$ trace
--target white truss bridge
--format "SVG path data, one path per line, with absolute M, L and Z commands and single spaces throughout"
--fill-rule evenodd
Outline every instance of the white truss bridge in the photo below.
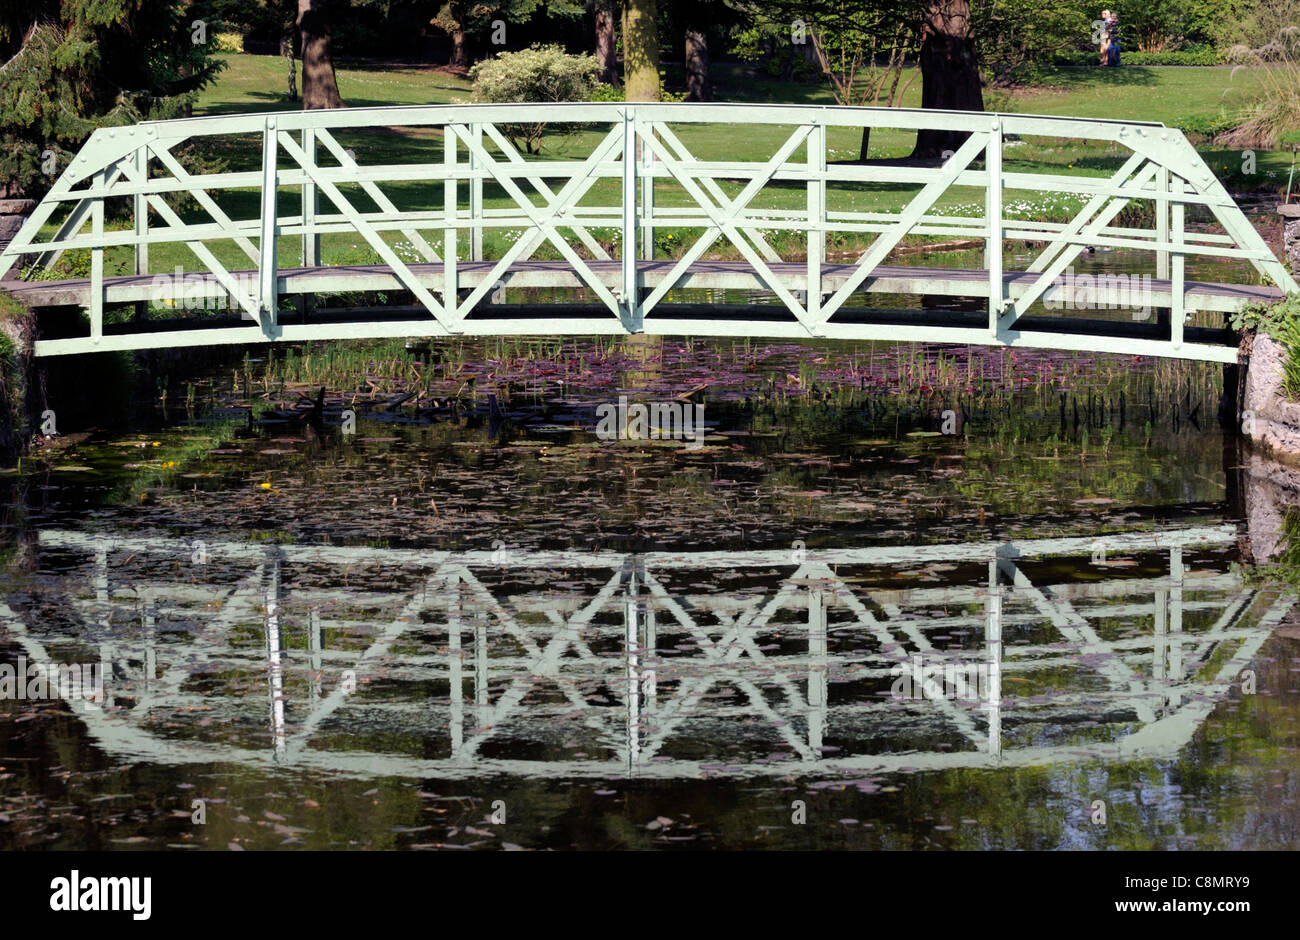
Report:
M 5 282 L 8 289 L 36 308 L 83 307 L 85 320 L 42 326 L 36 355 L 273 341 L 512 334 L 625 334 L 799 337 L 976 344 L 1110 352 L 1234 362 L 1236 339 L 1223 327 L 1223 314 L 1298 287 L 1181 131 L 1158 124 L 1008 114 L 809 106 L 656 103 L 414 106 L 214 116 L 96 130 L 0 258 L 0 278 L 24 258 L 48 269 L 68 250 L 89 253 L 89 278 Z M 827 137 L 857 140 L 861 128 L 940 128 L 970 135 L 938 166 L 833 163 Z M 1065 138 L 1105 145 L 1116 155 L 1111 173 L 1095 176 L 1074 168 L 1031 173 L 1006 164 L 1008 142 Z M 900 265 L 897 250 L 909 236 L 964 239 L 984 245 L 980 267 L 965 269 Z M 587 127 L 550 159 L 521 154 L 507 136 L 511 124 L 539 122 Z M 427 141 L 435 160 L 361 161 L 348 143 L 377 136 Z M 1139 266 L 1099 281 L 1063 279 L 1084 251 L 1126 249 Z M 181 163 L 182 148 L 195 143 L 248 157 L 228 172 L 192 173 Z M 699 156 L 703 125 L 723 126 L 762 156 Z M 887 309 L 862 303 L 871 294 L 964 299 L 957 309 Z M 1045 194 L 1075 198 L 1079 208 L 1069 220 L 1026 217 L 1024 202 Z M 402 292 L 409 304 L 317 306 L 313 299 L 345 292 Z M 1118 280 L 1139 275 L 1151 318 L 1138 323 L 1113 295 Z M 1209 259 L 1241 262 L 1241 282 L 1195 281 L 1186 266 Z M 856 209 L 853 192 L 873 188 L 905 193 L 897 212 Z M 183 244 L 190 260 L 179 273 L 150 268 L 151 246 Z M 695 302 L 688 298 L 727 290 L 762 291 L 774 301 L 766 305 Z M 865 251 L 832 263 L 827 246 L 840 234 L 872 237 Z M 1108 309 L 1097 317 L 1041 312 L 1043 301 Z M 374 262 L 340 261 L 342 244 L 366 247 Z M 1033 251 L 1019 271 L 1007 268 L 1008 245 Z M 684 251 L 657 249 L 657 235 L 674 234 Z M 1130 207 L 1151 211 L 1147 227 L 1121 214 Z M 188 310 L 197 299 L 200 310 L 159 319 L 157 309 Z M 172 204 L 183 193 L 196 207 L 183 213 Z
M 502 774 L 587 778 L 810 775 L 1173 757 L 1239 679 L 1296 598 L 1244 585 L 1226 562 L 1235 527 L 1212 526 L 1100 537 L 864 549 L 618 553 L 509 550 L 452 552 L 190 541 L 41 530 L 30 584 L 0 602 L 0 626 L 32 662 L 103 663 L 106 699 L 67 701 L 99 746 L 118 759 L 169 763 L 230 762 L 315 769 L 344 774 L 458 778 Z M 894 683 L 917 665 L 984 669 L 979 697 L 896 697 Z

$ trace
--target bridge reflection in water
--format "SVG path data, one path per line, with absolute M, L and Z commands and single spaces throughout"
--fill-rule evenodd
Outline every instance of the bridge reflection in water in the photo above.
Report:
M 31 661 L 102 662 L 106 701 L 67 703 L 113 757 L 171 763 L 227 761 L 280 764 L 353 775 L 468 777 L 489 774 L 584 778 L 797 775 L 1173 756 L 1230 689 L 1295 599 L 1246 586 L 1227 564 L 1236 529 L 1213 526 L 1104 537 L 858 549 L 626 554 L 513 550 L 453 552 L 182 541 L 42 530 L 33 588 L 0 601 L 0 618 Z M 899 681 L 917 666 L 974 668 L 981 678 L 979 696 L 898 696 Z

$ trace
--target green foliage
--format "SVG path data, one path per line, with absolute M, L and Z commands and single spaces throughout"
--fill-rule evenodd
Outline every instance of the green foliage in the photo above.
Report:
M 800 81 L 820 74 L 828 83 L 836 102 L 845 105 L 896 105 L 904 87 L 899 83 L 906 59 L 920 48 L 922 4 L 917 0 L 879 0 L 868 5 L 854 0 L 766 0 L 762 3 L 742 4 L 749 23 L 739 35 L 734 49 L 742 59 L 761 60 L 770 76 L 788 75 Z
M 470 71 L 474 100 L 493 103 L 590 101 L 600 72 L 599 60 L 593 55 L 569 55 L 558 45 L 537 46 L 516 52 L 503 52 L 496 57 L 476 64 Z M 540 153 L 542 137 L 548 127 L 545 122 L 503 125 L 502 129 L 515 145 L 532 153 Z M 566 124 L 559 132 L 570 132 L 573 128 Z
M 1186 24 L 1190 8 L 1197 5 L 1200 0 L 1142 0 L 1134 3 L 1118 3 L 1110 7 L 1119 15 L 1121 45 L 1130 47 L 1135 51 L 1154 53 L 1175 51 L 1187 42 Z
M 1091 30 L 1089 15 L 1077 6 L 1060 4 L 1055 0 L 1002 0 L 989 4 L 972 4 L 973 26 L 983 66 L 995 85 L 1019 84 L 1033 78 L 1036 65 L 1088 38 Z
M 1205 137 L 1213 137 L 1230 130 L 1237 125 L 1238 119 L 1233 115 L 1221 111 L 1215 115 L 1202 115 L 1186 117 L 1174 122 L 1170 125 L 1188 134 L 1193 134 Z
M 1236 66 L 1233 70 L 1233 80 L 1241 80 L 1251 98 L 1251 103 L 1241 112 L 1238 125 L 1232 130 L 1219 136 L 1218 142 L 1233 148 L 1276 148 L 1284 137 L 1300 129 L 1300 10 L 1295 14 L 1298 24 L 1280 29 L 1268 42 L 1256 47 L 1240 44 L 1230 50 L 1229 59 Z
M 611 86 L 603 83 L 597 83 L 593 88 L 588 99 L 593 102 L 622 102 L 626 100 L 623 88 Z M 661 87 L 659 100 L 665 102 L 678 102 L 685 101 L 687 96 L 686 92 L 670 92 L 663 87 L 664 76 L 661 71 Z
M 186 106 L 223 66 L 211 57 L 213 43 L 195 43 L 190 25 L 210 11 L 205 2 L 186 4 L 176 0 L 33 0 L 0 8 L 0 118 L 0 189 L 40 197 L 94 129 L 183 116 Z
M 1280 552 L 1272 562 L 1263 566 L 1245 568 L 1242 573 L 1244 582 L 1248 585 L 1262 585 L 1272 583 L 1286 584 L 1294 588 L 1300 587 L 1300 510 L 1293 507 L 1285 511 L 1281 528 Z
M 0 456 L 10 458 L 20 453 L 29 432 L 25 394 L 25 363 L 20 361 L 14 340 L 32 329 L 32 316 L 24 306 L 5 292 L 0 291 Z
M 1150 52 L 1124 50 L 1121 57 L 1123 65 L 1127 67 L 1194 66 L 1213 66 L 1225 64 L 1227 53 L 1205 44 L 1197 47 L 1174 51 Z M 1058 52 L 1052 58 L 1053 64 L 1069 66 L 1098 66 L 1098 54 L 1095 50 Z
M 490 33 L 495 21 L 521 26 L 543 10 L 547 19 L 571 19 L 584 13 L 582 0 L 443 0 L 433 5 L 436 9 L 430 23 L 450 34 L 461 31 L 468 36 L 481 36 Z M 399 4 L 400 0 L 370 0 L 391 10 Z
M 1284 365 L 1283 388 L 1292 399 L 1300 400 L 1300 293 L 1291 293 L 1284 300 L 1271 304 L 1256 303 L 1244 305 L 1240 311 L 1232 315 L 1230 320 L 1233 330 L 1255 329 L 1266 334 L 1286 348 L 1287 353 Z

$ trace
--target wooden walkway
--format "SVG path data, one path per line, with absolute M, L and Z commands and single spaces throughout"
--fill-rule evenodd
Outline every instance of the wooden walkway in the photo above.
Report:
M 919 297 L 928 307 L 843 306 L 824 326 L 825 337 L 987 344 L 986 302 L 990 288 L 987 270 L 882 265 L 857 288 L 865 294 Z M 178 306 L 176 318 L 105 323 L 100 349 L 115 350 L 265 341 L 260 325 L 228 306 L 228 292 L 215 275 L 204 272 L 183 275 L 133 275 L 104 277 L 104 304 L 110 308 L 146 303 Z M 1062 283 L 1053 299 L 1062 309 L 1023 316 L 1007 339 L 1016 344 L 1088 351 L 1113 351 L 1113 338 L 1136 341 L 1135 354 L 1167 355 L 1172 326 L 1161 312 L 1172 306 L 1172 281 L 1134 278 L 1119 291 L 1113 308 L 1098 316 L 1097 307 L 1105 307 L 1106 288 Z M 324 339 L 442 335 L 421 305 L 331 307 L 329 294 L 404 290 L 402 278 L 386 265 L 344 265 L 278 270 L 278 295 L 314 297 L 310 313 L 280 314 L 281 339 Z M 623 333 L 622 323 L 606 311 L 608 329 L 592 328 L 603 309 L 567 261 L 529 261 L 513 265 L 499 282 L 509 289 L 536 288 L 573 290 L 573 299 L 526 303 L 481 302 L 462 322 L 465 335 Z M 699 301 L 661 303 L 644 321 L 644 332 L 654 335 L 807 336 L 807 331 L 782 303 L 723 303 Z M 675 281 L 674 290 L 771 291 L 770 285 L 746 262 L 700 261 Z M 1186 281 L 1183 292 L 1188 310 L 1232 312 L 1245 302 L 1275 301 L 1283 295 L 1278 287 Z M 34 309 L 87 306 L 92 288 L 89 279 L 53 281 L 5 281 L 5 289 Z M 1189 326 L 1183 331 L 1187 357 L 1234 362 L 1237 337 L 1228 329 Z M 673 274 L 674 261 L 639 261 L 637 273 L 644 290 L 652 290 Z M 458 272 L 462 289 L 471 291 L 494 273 L 495 262 L 460 262 Z M 804 263 L 773 263 L 769 268 L 787 290 L 798 291 L 807 279 Z M 1038 273 L 1011 271 L 1003 274 L 1004 295 L 1015 300 L 1035 285 Z M 837 290 L 855 273 L 855 264 L 823 264 L 821 280 L 827 293 Z M 440 287 L 446 277 L 443 263 L 410 264 L 409 271 L 428 288 Z M 613 289 L 623 275 L 620 261 L 589 261 L 589 270 Z M 37 345 L 42 356 L 74 351 L 67 338 L 47 331 Z M 1146 312 L 1127 304 L 1130 285 L 1139 285 Z M 255 282 L 257 271 L 233 271 L 235 277 Z M 965 309 L 944 299 L 976 301 Z M 1069 309 L 1080 300 L 1088 310 Z

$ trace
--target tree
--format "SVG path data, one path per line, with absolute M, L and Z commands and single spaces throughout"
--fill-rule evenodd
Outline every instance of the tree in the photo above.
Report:
M 711 101 L 713 97 L 713 87 L 710 75 L 710 58 L 706 33 L 698 27 L 688 26 L 685 32 L 685 65 L 688 101 Z
M 298 0 L 298 12 L 297 25 L 299 31 L 302 68 L 302 100 L 304 110 L 337 108 L 344 107 L 337 87 L 330 49 L 330 35 L 328 11 L 328 0 Z
M 624 68 L 625 100 L 630 101 L 660 101 L 659 52 L 656 0 L 623 0 L 622 30 L 624 50 Z
M 287 98 L 291 101 L 300 100 L 296 83 L 295 35 L 297 31 L 298 0 L 211 0 L 213 11 L 222 23 L 236 27 L 244 34 L 245 40 L 251 36 L 260 39 L 278 38 L 280 45 L 280 54 L 286 59 L 287 71 Z
M 595 27 L 596 39 L 596 56 L 600 63 L 600 80 L 605 84 L 616 87 L 619 83 L 619 77 L 616 50 L 616 17 L 614 0 L 594 0 Z
M 493 45 L 504 45 L 508 40 L 510 26 L 521 28 L 540 10 L 544 10 L 549 18 L 571 18 L 580 15 L 583 9 L 581 0 L 444 0 L 431 22 L 448 33 L 452 42 L 451 67 L 466 70 L 470 64 L 469 42 L 474 36 L 489 35 Z
M 478 18 L 482 20 L 482 5 L 472 3 L 471 0 L 448 0 L 438 11 L 431 22 L 448 33 L 453 45 L 449 63 L 452 68 L 467 69 L 469 64 L 467 46 L 468 32 L 474 24 L 474 16 L 478 12 Z
M 181 116 L 194 95 L 213 79 L 223 64 L 210 56 L 211 43 L 195 40 L 207 37 L 206 26 L 196 32 L 192 24 L 209 13 L 206 6 L 196 3 L 186 8 L 173 0 L 31 0 L 0 6 L 0 152 L 0 195 L 39 197 L 94 129 Z
M 974 41 L 968 0 L 927 0 L 919 62 L 922 75 L 922 109 L 984 111 L 981 76 Z M 934 128 L 923 128 L 918 133 L 912 159 L 940 159 L 945 151 L 955 151 L 969 135 L 963 132 Z
M 1058 0 L 987 0 L 972 8 L 973 28 L 981 64 L 991 83 L 997 86 L 1015 85 L 1031 77 L 1037 65 L 1051 62 L 1054 53 L 1076 48 L 1092 34 L 1092 14 L 1076 6 L 1060 4 Z
M 911 83 L 901 83 L 906 56 L 916 51 L 916 43 L 920 33 L 919 0 L 879 0 L 869 5 L 853 0 L 766 0 L 761 7 L 765 32 L 780 36 L 794 48 L 798 43 L 812 51 L 812 59 L 827 81 L 837 104 L 848 106 L 895 106 Z M 863 128 L 858 160 L 867 160 L 870 128 Z

